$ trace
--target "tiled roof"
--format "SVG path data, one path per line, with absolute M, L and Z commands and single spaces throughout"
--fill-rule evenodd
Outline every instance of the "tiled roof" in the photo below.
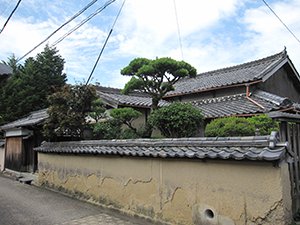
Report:
M 278 119 L 276 120 L 290 121 L 299 122 L 300 118 L 300 114 L 294 114 L 283 112 L 277 111 L 273 111 L 275 112 L 270 112 L 266 114 L 271 118 Z
M 116 105 L 129 106 L 135 107 L 150 108 L 152 104 L 152 100 L 150 96 L 144 93 L 134 92 L 131 93 L 127 95 L 121 94 L 121 89 L 112 88 L 100 87 L 96 87 L 96 88 L 98 96 L 106 102 L 109 103 Z M 162 99 L 159 103 L 159 107 L 161 107 L 170 104 L 166 101 Z
M 13 128 L 30 126 L 38 124 L 42 122 L 46 119 L 48 118 L 48 116 L 47 109 L 43 109 L 41 110 L 40 110 L 32 112 L 27 116 L 17 120 L 4 125 L 0 127 L 1 130 L 5 130 Z
M 0 63 L 0 75 L 4 75 L 5 73 L 5 75 L 12 74 L 12 68 L 11 67 L 6 65 L 2 63 Z
M 273 94 L 266 92 L 258 90 L 253 93 L 250 98 L 259 104 L 260 106 L 249 100 L 246 96 L 246 94 L 240 94 L 215 98 L 201 100 L 197 101 L 193 101 L 192 104 L 201 110 L 205 118 L 216 118 L 220 117 L 233 116 L 263 113 L 286 108 L 292 106 L 292 102 L 286 98 L 283 98 Z
M 194 78 L 185 78 L 177 82 L 174 86 L 175 90 L 168 93 L 165 97 L 172 96 L 181 95 L 199 92 L 216 88 L 219 88 L 231 85 L 246 83 L 260 80 L 266 75 L 275 67 L 288 57 L 285 50 L 277 54 L 259 60 L 253 61 L 235 66 L 221 69 L 199 74 Z
M 99 155 L 114 155 L 138 157 L 171 158 L 205 159 L 220 159 L 247 160 L 270 161 L 281 160 L 285 155 L 286 144 L 277 143 L 278 138 L 276 136 L 274 132 L 271 136 L 234 137 L 198 138 L 161 139 L 147 139 L 125 140 L 102 140 L 92 141 L 70 142 L 45 142 L 39 147 L 34 150 L 44 153 L 84 154 Z
M 300 111 L 300 104 L 298 103 L 294 103 L 293 105 L 295 109 L 295 110 Z

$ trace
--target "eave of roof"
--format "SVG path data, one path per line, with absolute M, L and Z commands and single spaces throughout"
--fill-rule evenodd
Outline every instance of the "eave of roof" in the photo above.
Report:
M 34 149 L 37 151 L 43 153 L 76 154 L 107 155 L 115 155 L 133 157 L 169 158 L 207 159 L 222 159 L 265 161 L 274 161 L 281 160 L 285 155 L 286 145 L 284 144 L 277 143 L 278 138 L 274 134 L 270 136 L 234 137 L 199 138 L 158 139 L 145 139 L 123 140 L 103 140 L 91 141 L 69 142 L 45 142 L 39 147 Z
M 133 92 L 128 95 L 121 94 L 121 90 L 119 89 L 113 89 L 109 88 L 105 89 L 105 87 L 99 87 L 99 89 L 97 89 L 97 94 L 104 102 L 113 107 L 117 107 L 118 105 L 142 108 L 151 108 L 152 103 L 152 99 L 149 95 L 142 93 L 137 93 Z M 169 104 L 170 103 L 164 100 L 159 101 L 159 107 L 161 107 Z
M 245 84 L 261 82 L 265 79 L 265 77 L 270 76 L 274 73 L 274 69 L 278 66 L 289 61 L 287 54 L 285 50 L 277 54 L 261 59 L 249 62 L 234 66 L 199 74 L 194 78 L 185 78 L 177 82 L 174 86 L 175 90 L 168 93 L 165 97 L 166 98 L 185 95 L 207 91 L 224 88 L 245 85 Z
M 26 127 L 35 125 L 39 124 L 49 117 L 48 116 L 47 109 L 43 109 L 41 110 L 35 111 L 30 113 L 29 115 L 17 120 L 6 124 L 0 127 L 1 130 L 6 130 L 14 128 L 22 127 Z

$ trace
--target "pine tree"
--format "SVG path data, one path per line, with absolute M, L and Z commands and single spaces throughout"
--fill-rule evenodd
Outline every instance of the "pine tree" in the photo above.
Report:
M 58 49 L 46 46 L 42 52 L 38 54 L 35 58 L 31 57 L 25 60 L 24 66 L 17 64 L 14 57 L 9 59 L 7 63 L 8 65 L 12 64 L 13 74 L 0 89 L 0 115 L 2 119 L 1 124 L 6 123 L 19 118 L 29 113 L 30 112 L 48 107 L 47 97 L 53 93 L 59 88 L 65 85 L 66 81 L 66 75 L 63 71 L 64 65 L 64 60 L 58 53 Z

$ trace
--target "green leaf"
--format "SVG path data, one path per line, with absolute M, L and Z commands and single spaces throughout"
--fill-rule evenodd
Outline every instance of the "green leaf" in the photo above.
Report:
M 149 118 L 149 123 L 160 130 L 162 134 L 166 137 L 176 138 L 183 137 L 191 137 L 197 135 L 200 129 L 201 123 L 202 125 L 203 117 L 201 111 L 190 104 L 186 103 L 173 103 L 169 105 L 156 110 L 152 112 Z
M 160 100 L 170 91 L 173 90 L 173 85 L 180 79 L 188 76 L 192 77 L 196 76 L 196 69 L 189 64 L 183 61 L 177 61 L 171 58 L 167 57 L 153 59 L 152 60 L 144 58 L 137 58 L 132 60 L 129 65 L 122 69 L 121 72 L 122 75 L 127 75 L 132 77 L 130 81 L 126 84 L 123 90 L 123 94 L 127 94 L 133 91 L 139 91 L 150 94 L 153 98 L 152 103 L 153 101 L 152 109 L 156 109 Z

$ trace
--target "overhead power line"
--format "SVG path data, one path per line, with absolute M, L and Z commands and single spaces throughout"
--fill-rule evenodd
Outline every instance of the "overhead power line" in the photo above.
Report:
M 48 40 L 56 33 L 65 26 L 79 16 L 84 12 L 90 7 L 98 1 L 99 0 L 93 0 L 82 9 L 79 11 L 68 20 L 60 26 L 47 37 L 32 49 L 16 61 L 18 62 L 24 58 L 40 46 Z
M 123 2 L 114 21 L 111 28 L 105 41 L 102 48 L 101 49 L 97 59 L 89 76 L 86 82 L 85 86 L 87 86 L 94 72 L 94 71 L 96 68 L 101 57 L 103 52 L 110 37 L 113 31 L 115 25 L 120 15 L 126 1 L 127 0 L 123 0 Z
M 87 18 L 83 20 L 73 28 L 70 30 L 65 34 L 55 41 L 52 45 L 53 46 L 57 45 L 58 44 L 71 34 L 82 26 L 90 20 L 95 16 L 101 12 L 108 6 L 117 0 L 108 0 L 104 5 L 97 9 L 94 13 L 90 14 Z
M 178 38 L 180 50 L 181 52 L 182 61 L 184 59 L 183 55 L 183 51 L 182 44 L 181 35 L 179 23 L 178 17 L 176 4 L 176 0 L 173 0 L 175 14 L 177 27 Z
M 300 40 L 299 39 L 293 32 L 282 20 L 275 12 L 265 0 L 262 0 L 263 2 L 269 9 L 277 18 L 284 26 L 293 37 L 300 43 Z
M 21 0 L 19 0 L 14 8 L 10 14 L 8 18 L 4 24 L 2 29 L 0 30 L 0 34 L 1 34 L 8 23 L 14 13 L 17 9 L 19 5 L 21 2 Z

